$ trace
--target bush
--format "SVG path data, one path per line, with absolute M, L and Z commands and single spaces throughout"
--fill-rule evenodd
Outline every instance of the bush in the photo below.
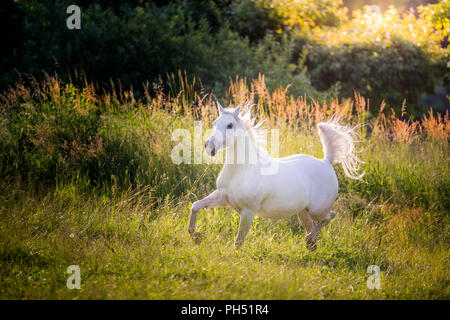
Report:
M 21 71 L 41 76 L 41 69 L 50 73 L 55 72 L 63 75 L 76 69 L 85 70 L 90 78 L 106 84 L 111 80 L 120 79 L 126 85 L 140 86 L 144 80 L 155 80 L 158 74 L 163 74 L 172 70 L 184 62 L 177 57 L 182 57 L 182 48 L 176 45 L 188 19 L 181 14 L 177 17 L 176 7 L 170 7 L 165 10 L 159 10 L 148 3 L 145 11 L 142 7 L 131 8 L 126 6 L 122 8 L 122 16 L 118 15 L 111 9 L 94 4 L 82 9 L 82 30 L 68 30 L 65 25 L 67 16 L 66 11 L 69 1 L 49 1 L 41 2 L 27 1 L 20 4 L 25 16 L 23 21 L 26 38 L 23 47 L 23 51 L 17 69 Z
M 170 2 L 132 0 L 112 5 L 102 0 L 77 2 L 82 8 L 82 30 L 70 30 L 66 28 L 66 8 L 72 2 L 49 0 L 42 1 L 28 0 L 17 2 L 7 1 L 6 9 L 0 12 L 9 27 L 16 31 L 0 62 L 3 72 L 0 76 L 1 90 L 16 81 L 16 72 L 31 74 L 41 79 L 44 71 L 51 74 L 56 73 L 63 78 L 76 71 L 82 71 L 100 87 L 110 91 L 117 83 L 126 88 L 133 87 L 135 93 L 142 93 L 142 84 L 156 82 L 183 69 L 192 77 L 200 78 L 203 89 L 223 94 L 231 79 L 237 76 L 251 80 L 265 73 L 268 89 L 290 85 L 290 91 L 297 96 L 307 95 L 317 99 L 332 97 L 342 88 L 341 97 L 352 96 L 355 89 L 370 98 L 375 105 L 384 100 L 398 111 L 406 97 L 409 112 L 421 113 L 425 108 L 424 92 L 450 92 L 448 65 L 448 1 L 418 8 L 418 13 L 408 12 L 401 16 L 393 7 L 380 16 L 375 16 L 368 11 L 353 11 L 353 17 L 349 19 L 341 1 L 322 0 L 318 1 L 307 0 L 282 2 L 269 0 L 204 2 L 195 0 Z
M 376 106 L 383 100 L 387 101 L 388 106 L 400 111 L 403 100 L 407 100 L 408 112 L 419 115 L 428 107 L 421 104 L 420 97 L 423 92 L 432 92 L 439 86 L 448 85 L 448 70 L 447 61 L 450 48 L 442 42 L 445 38 L 445 32 L 437 30 L 431 19 L 426 17 L 422 10 L 418 18 L 413 11 L 401 15 L 392 7 L 382 15 L 373 14 L 367 6 L 364 11 L 355 11 L 352 18 L 338 28 L 322 29 L 317 29 L 311 34 L 306 36 L 308 53 L 306 63 L 313 84 L 318 90 L 323 90 L 338 82 L 341 84 L 341 97 L 351 96 L 355 90 L 370 98 Z
M 336 83 L 340 83 L 342 97 L 352 96 L 355 90 L 370 98 L 373 105 L 378 105 L 384 100 L 397 111 L 399 111 L 405 98 L 408 103 L 408 113 L 424 112 L 423 107 L 418 105 L 420 96 L 422 92 L 432 92 L 437 82 L 435 67 L 429 56 L 420 48 L 408 42 L 397 39 L 392 41 L 391 45 L 384 48 L 380 45 L 363 43 L 338 47 L 331 47 L 324 45 L 312 45 L 309 50 L 306 63 L 309 68 L 309 72 L 313 85 L 320 90 L 325 90 Z
M 342 6 L 342 0 L 308 0 L 286 1 L 281 2 L 274 0 L 259 0 L 253 1 L 247 0 L 245 1 L 234 1 L 230 7 L 232 15 L 231 16 L 232 25 L 240 34 L 251 38 L 262 39 L 267 32 L 271 32 L 282 33 L 286 31 L 302 31 L 311 30 L 317 27 L 338 27 L 346 16 L 347 9 Z
M 22 50 L 18 52 L 16 70 L 40 77 L 43 69 L 49 73 L 57 72 L 61 77 L 75 70 L 85 70 L 89 79 L 94 80 L 103 88 L 111 89 L 110 82 L 118 80 L 126 87 L 134 87 L 138 92 L 144 82 L 157 82 L 161 76 L 183 69 L 190 75 L 201 79 L 205 88 L 219 92 L 223 92 L 231 77 L 238 75 L 252 79 L 257 77 L 260 72 L 272 75 L 271 82 L 274 86 L 287 85 L 289 80 L 295 82 L 298 94 L 314 94 L 313 90 L 306 80 L 297 80 L 306 76 L 301 69 L 290 62 L 292 58 L 288 41 L 282 40 L 281 47 L 277 39 L 269 35 L 263 39 L 261 43 L 252 45 L 247 38 L 243 38 L 226 24 L 213 31 L 207 18 L 194 15 L 195 11 L 190 3 L 186 6 L 171 4 L 159 7 L 152 2 L 133 7 L 126 5 L 110 8 L 95 4 L 82 8 L 82 23 L 81 30 L 69 30 L 65 27 L 66 11 L 69 1 L 46 1 L 42 2 L 26 1 L 18 4 L 24 15 L 23 24 L 25 39 Z M 9 82 L 14 71 L 9 70 L 3 78 Z

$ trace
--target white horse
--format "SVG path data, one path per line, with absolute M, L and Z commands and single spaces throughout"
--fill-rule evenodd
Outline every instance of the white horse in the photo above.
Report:
M 297 214 L 300 223 L 306 230 L 307 234 L 305 238 L 307 246 L 310 250 L 316 250 L 316 239 L 321 228 L 329 223 L 336 213 L 330 210 L 338 195 L 338 181 L 332 163 L 341 163 L 346 175 L 353 179 L 361 179 L 364 173 L 358 174 L 360 160 L 356 156 L 354 146 L 353 130 L 339 124 L 337 119 L 319 123 L 318 130 L 323 147 L 324 159 L 318 159 L 310 155 L 298 154 L 283 158 L 273 158 L 257 144 L 255 135 L 257 127 L 250 115 L 249 104 L 246 104 L 245 112 L 241 113 L 241 107 L 224 109 L 218 102 L 219 117 L 214 121 L 214 132 L 205 144 L 206 152 L 212 157 L 221 149 L 226 147 L 226 160 L 217 180 L 217 189 L 205 198 L 194 202 L 192 206 L 188 231 L 197 244 L 201 241 L 201 234 L 195 231 L 197 214 L 202 208 L 225 207 L 232 206 L 240 215 L 239 227 L 235 241 L 235 248 L 239 248 L 243 243 L 255 215 L 266 218 L 287 218 Z M 245 155 L 244 159 L 236 159 L 237 154 Z M 242 131 L 246 135 L 238 135 Z M 243 140 L 242 137 L 251 137 Z

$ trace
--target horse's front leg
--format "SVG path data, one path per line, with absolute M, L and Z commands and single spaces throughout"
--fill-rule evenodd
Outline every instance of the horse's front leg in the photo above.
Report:
M 235 242 L 234 244 L 236 249 L 240 248 L 242 245 L 253 221 L 255 213 L 251 210 L 247 209 L 243 209 L 240 213 L 240 220 L 239 227 Z
M 197 215 L 200 210 L 206 208 L 210 208 L 222 206 L 226 206 L 227 203 L 223 200 L 223 198 L 219 190 L 215 190 L 215 191 L 206 197 L 200 200 L 194 202 L 191 208 L 190 222 L 189 224 L 188 231 L 196 243 L 200 243 L 202 239 L 200 233 L 195 231 Z

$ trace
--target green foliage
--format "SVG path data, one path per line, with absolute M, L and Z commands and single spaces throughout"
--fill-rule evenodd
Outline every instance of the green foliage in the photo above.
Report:
M 433 93 L 438 86 L 448 85 L 448 69 L 447 62 L 449 50 L 447 45 L 442 46 L 444 35 L 436 30 L 432 23 L 421 14 L 417 19 L 413 11 L 401 15 L 395 8 L 391 8 L 380 16 L 371 12 L 367 6 L 364 11 L 353 11 L 353 18 L 338 28 L 315 30 L 313 35 L 308 36 L 309 42 L 305 45 L 308 50 L 306 63 L 313 85 L 318 89 L 322 91 L 338 81 L 341 85 L 341 97 L 350 97 L 355 90 L 370 98 L 375 105 L 379 105 L 383 99 L 399 113 L 404 98 L 408 104 L 408 113 L 418 116 L 424 112 L 426 107 L 421 104 L 420 97 L 424 92 Z
M 268 32 L 272 32 L 281 31 L 284 26 L 281 18 L 277 15 L 266 5 L 264 1 L 256 1 L 247 0 L 243 1 L 233 1 L 229 16 L 230 26 L 241 35 L 250 39 L 250 41 L 255 42 L 263 39 Z
M 26 15 L 24 23 L 26 38 L 23 50 L 23 55 L 17 70 L 39 75 L 39 71 L 43 69 L 49 72 L 57 71 L 63 75 L 68 71 L 75 69 L 88 71 L 88 77 L 100 81 L 106 81 L 120 79 L 123 84 L 138 86 L 146 79 L 155 80 L 158 74 L 163 74 L 184 63 L 180 58 L 184 55 L 180 46 L 186 28 L 190 28 L 190 24 L 187 18 L 173 6 L 165 10 L 159 10 L 148 4 L 145 11 L 142 7 L 131 8 L 124 6 L 122 12 L 122 16 L 118 16 L 110 9 L 94 4 L 82 9 L 82 29 L 78 31 L 65 29 L 66 9 L 70 2 L 64 1 L 56 1 L 34 2 L 28 1 L 21 4 Z
M 338 26 L 345 17 L 347 12 L 346 8 L 342 6 L 342 0 L 321 0 L 317 1 L 311 0 L 289 1 L 268 0 L 258 0 L 254 1 L 244 1 L 245 5 L 241 5 L 240 9 L 251 12 L 266 11 L 266 17 L 270 18 L 273 26 L 269 29 L 280 33 L 287 30 L 305 31 L 313 29 L 317 27 L 323 27 Z M 260 20 L 256 20 L 258 24 Z M 238 15 L 241 12 L 237 11 Z
M 157 82 L 160 76 L 175 72 L 181 68 L 191 75 L 201 79 L 204 87 L 221 93 L 231 77 L 238 75 L 251 79 L 257 77 L 259 73 L 272 74 L 273 87 L 283 85 L 299 76 L 306 79 L 295 83 L 299 94 L 307 93 L 314 96 L 315 91 L 307 82 L 305 74 L 290 62 L 292 58 L 286 40 L 282 40 L 281 47 L 277 40 L 270 36 L 263 38 L 262 42 L 254 46 L 246 39 L 241 37 L 226 24 L 214 30 L 206 17 L 195 15 L 192 2 L 186 7 L 171 4 L 161 7 L 151 3 L 133 7 L 126 5 L 120 6 L 120 16 L 115 10 L 93 3 L 82 10 L 82 30 L 68 30 L 65 25 L 67 1 L 48 1 L 43 2 L 27 1 L 18 3 L 20 8 L 26 17 L 23 21 L 25 40 L 22 49 L 15 54 L 19 58 L 14 68 L 19 71 L 34 74 L 40 78 L 42 69 L 50 73 L 56 72 L 63 77 L 69 72 L 76 70 L 84 70 L 89 79 L 93 79 L 102 87 L 109 89 L 110 80 L 117 81 L 127 87 L 133 86 L 139 92 L 143 82 Z M 5 77 L 9 79 L 14 71 L 6 72 Z M 276 63 L 267 63 L 273 59 Z
M 204 89 L 222 93 L 232 77 L 254 79 L 264 73 L 270 90 L 291 84 L 291 92 L 299 96 L 306 94 L 317 99 L 324 99 L 336 94 L 341 87 L 340 98 L 352 96 L 355 89 L 371 99 L 376 105 L 382 100 L 399 112 L 404 98 L 408 100 L 409 113 L 419 115 L 426 108 L 423 94 L 449 90 L 448 41 L 448 1 L 420 7 L 415 11 L 400 12 L 392 7 L 379 16 L 368 9 L 353 11 L 350 18 L 342 1 L 319 0 L 283 1 L 268 0 L 222 1 L 128 1 L 115 5 L 104 1 L 80 1 L 82 16 L 82 30 L 69 30 L 65 27 L 67 6 L 72 2 L 51 0 L 41 1 L 27 0 L 18 2 L 7 2 L 7 7 L 0 14 L 16 32 L 0 63 L 4 71 L 0 77 L 0 87 L 5 88 L 17 79 L 16 73 L 29 73 L 42 80 L 43 71 L 67 79 L 69 75 L 81 70 L 102 89 L 112 90 L 112 83 L 134 88 L 137 94 L 142 94 L 142 84 L 156 82 L 162 77 L 183 70 L 200 81 Z
M 398 112 L 405 98 L 408 104 L 408 114 L 414 114 L 419 115 L 425 111 L 425 107 L 421 107 L 419 103 L 420 95 L 424 92 L 432 93 L 438 83 L 437 74 L 438 67 L 430 57 L 421 49 L 411 43 L 396 38 L 388 45 L 362 43 L 339 46 L 331 46 L 320 44 L 310 44 L 306 64 L 310 70 L 309 74 L 313 85 L 320 90 L 325 90 L 335 83 L 339 83 L 341 88 L 340 97 L 351 97 L 356 90 L 365 96 L 370 97 L 372 105 L 379 105 L 383 100 Z
M 430 36 L 440 43 L 442 47 L 447 49 L 442 58 L 439 66 L 440 76 L 443 80 L 443 86 L 450 92 L 450 66 L 449 59 L 450 51 L 449 47 L 450 41 L 450 0 L 442 0 L 437 3 L 426 6 L 419 6 L 418 11 L 422 19 L 433 26 L 434 32 Z
M 427 6 L 422 6 L 418 7 L 418 11 L 423 18 L 428 22 L 432 23 L 436 32 L 439 36 L 443 36 L 447 38 L 447 42 L 450 35 L 450 0 L 442 0 L 435 4 L 431 4 Z

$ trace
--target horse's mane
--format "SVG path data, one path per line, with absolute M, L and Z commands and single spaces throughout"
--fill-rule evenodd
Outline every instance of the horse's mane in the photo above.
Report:
M 236 108 L 231 107 L 225 108 L 225 111 L 233 114 L 234 110 L 239 107 L 242 107 L 238 117 L 241 122 L 244 126 L 249 134 L 250 137 L 255 144 L 259 145 L 258 133 L 261 126 L 265 120 L 262 120 L 256 123 L 256 116 L 252 115 L 252 107 L 255 105 L 248 101 L 244 104 L 243 106 L 241 102 Z

